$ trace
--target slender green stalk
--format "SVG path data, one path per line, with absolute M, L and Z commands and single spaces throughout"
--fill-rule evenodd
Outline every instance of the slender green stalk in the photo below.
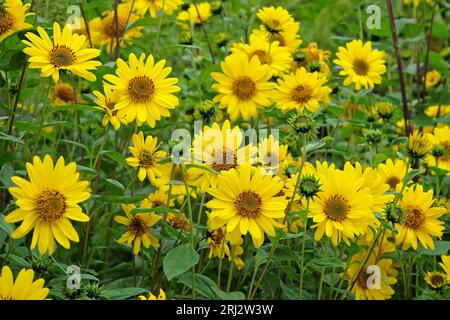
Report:
M 38 147 L 42 132 L 43 126 L 44 125 L 47 111 L 47 107 L 51 88 L 52 88 L 53 81 L 51 77 L 50 76 L 48 83 L 47 91 L 45 101 L 43 106 L 42 113 L 39 125 L 36 139 L 35 144 L 33 150 L 31 154 L 33 157 L 36 153 Z
M 321 300 L 322 291 L 323 287 L 324 279 L 325 268 L 322 268 L 321 274 L 319 282 L 319 286 L 318 291 L 317 300 Z
M 304 259 L 305 247 L 307 231 L 307 223 L 308 215 L 309 211 L 310 199 L 307 199 L 306 212 L 305 218 L 304 221 L 303 238 L 301 251 L 300 270 L 300 285 L 299 289 L 300 299 L 301 301 L 303 298 L 303 291 L 304 271 L 305 271 L 304 264 Z

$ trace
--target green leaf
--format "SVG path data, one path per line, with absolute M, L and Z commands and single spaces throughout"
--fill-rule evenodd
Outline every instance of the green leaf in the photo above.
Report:
M 422 247 L 419 248 L 418 253 L 424 255 L 430 255 L 432 256 L 443 255 L 447 254 L 450 249 L 450 241 L 441 241 L 437 240 L 439 241 L 435 241 L 435 248 L 434 250 L 430 249 L 425 249 Z
M 319 258 L 315 258 L 311 260 L 307 263 L 307 265 L 314 269 L 319 270 L 323 269 L 324 268 L 345 268 L 345 263 L 339 259 L 335 257 L 321 257 Z
M 132 215 L 133 214 L 142 213 L 152 212 L 163 213 L 173 213 L 178 215 L 181 213 L 177 210 L 175 209 L 160 207 L 156 207 L 158 208 L 136 208 L 131 210 Z
M 70 105 L 64 105 L 55 107 L 50 110 L 50 112 L 55 112 L 71 110 L 88 111 L 95 111 L 94 106 L 79 104 L 72 104 Z
M 127 167 L 128 165 L 125 159 L 122 155 L 117 152 L 113 151 L 106 151 L 102 153 L 104 154 L 111 159 L 120 163 L 122 166 Z
M 14 176 L 14 170 L 11 164 L 12 163 L 5 163 L 7 164 L 3 165 L 0 171 L 0 182 L 7 188 L 8 188 L 14 185 L 11 180 L 11 177 Z
M 24 141 L 14 136 L 6 134 L 2 132 L 0 132 L 0 140 L 4 140 L 13 142 L 17 144 L 19 144 L 27 148 L 28 148 Z
M 112 179 L 105 179 L 105 181 L 114 186 L 120 189 L 121 190 L 125 190 L 125 188 L 119 181 Z
M 101 202 L 116 203 L 130 204 L 138 202 L 146 198 L 148 196 L 145 194 L 141 194 L 143 195 L 126 196 L 108 195 L 104 196 L 100 195 L 93 195 L 92 198 L 96 200 Z
M 196 274 L 195 286 L 196 288 L 196 293 L 207 299 L 216 300 L 244 300 L 245 298 L 244 292 L 236 291 L 227 293 L 218 288 L 217 285 L 213 280 L 206 276 L 201 274 Z M 178 278 L 179 282 L 183 284 L 192 289 L 192 278 L 190 273 L 184 273 Z
M 123 288 L 110 290 L 104 293 L 104 297 L 110 300 L 119 300 L 137 296 L 138 295 L 147 292 L 147 289 L 135 287 L 132 287 L 128 288 Z
M 179 246 L 172 249 L 167 253 L 163 261 L 163 269 L 166 276 L 169 281 L 174 278 L 182 274 L 194 266 L 199 262 L 199 257 L 198 253 L 194 250 L 190 244 L 186 244 Z

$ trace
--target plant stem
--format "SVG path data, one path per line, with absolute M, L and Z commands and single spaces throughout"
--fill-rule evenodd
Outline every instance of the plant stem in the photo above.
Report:
M 45 120 L 46 116 L 48 102 L 49 98 L 50 90 L 51 90 L 53 81 L 51 77 L 49 79 L 47 91 L 45 101 L 43 107 L 41 118 L 39 125 L 36 139 L 35 143 L 31 156 L 33 156 L 36 154 L 37 148 L 38 147 L 41 136 L 41 134 Z
M 304 270 L 305 270 L 304 265 L 304 256 L 306 239 L 307 229 L 307 222 L 309 210 L 310 199 L 308 197 L 307 202 L 306 209 L 306 213 L 304 221 L 303 238 L 301 252 L 300 271 L 300 285 L 299 289 L 300 299 L 301 301 L 303 298 L 303 290 Z

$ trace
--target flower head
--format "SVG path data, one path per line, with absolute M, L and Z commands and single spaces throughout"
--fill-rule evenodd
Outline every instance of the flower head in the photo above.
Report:
M 7 266 L 3 266 L 0 278 L 0 300 L 44 300 L 47 296 L 49 292 L 49 289 L 44 287 L 45 282 L 44 279 L 40 278 L 34 281 L 34 271 L 31 269 L 22 269 L 19 273 L 14 281 L 12 270 Z

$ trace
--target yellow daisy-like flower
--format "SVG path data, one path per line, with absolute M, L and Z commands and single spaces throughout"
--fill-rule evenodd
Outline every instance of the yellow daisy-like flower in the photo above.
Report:
M 408 186 L 403 193 L 403 197 L 400 203 L 405 211 L 405 217 L 403 222 L 396 226 L 398 230 L 398 234 L 396 240 L 397 245 L 402 244 L 402 249 L 405 250 L 412 246 L 415 251 L 418 247 L 418 239 L 424 248 L 431 248 L 433 251 L 435 247 L 432 237 L 436 237 L 441 238 L 444 230 L 444 222 L 439 220 L 442 215 L 446 213 L 446 209 L 442 207 L 433 207 L 433 191 L 431 190 L 424 192 L 422 185 L 418 185 L 414 188 Z
M 276 34 L 291 28 L 295 28 L 295 25 L 299 26 L 288 11 L 280 6 L 276 8 L 272 6 L 262 8 L 258 11 L 257 16 L 261 21 L 265 30 L 272 34 Z
M 44 279 L 40 278 L 34 281 L 34 271 L 31 269 L 22 269 L 19 273 L 14 281 L 13 273 L 8 266 L 3 266 L 0 278 L 0 300 L 44 300 L 47 296 L 49 292 L 49 289 L 44 287 L 45 281 Z
M 406 174 L 407 174 L 406 169 L 407 171 L 406 163 L 398 158 L 393 161 L 391 159 L 387 159 L 385 164 L 382 163 L 377 166 L 378 175 L 384 182 L 390 186 L 390 191 L 400 191 L 402 187 L 402 182 Z M 412 170 L 410 168 L 408 172 Z
M 30 8 L 31 4 L 24 4 L 19 0 L 6 0 L 5 2 L 0 4 L 0 42 L 12 34 L 18 31 L 29 28 L 34 27 L 30 24 L 25 22 L 26 17 L 33 14 L 25 12 Z
M 432 147 L 431 153 L 425 159 L 429 167 L 430 166 L 436 166 L 440 168 L 448 171 L 446 175 L 450 175 L 450 128 L 447 126 L 445 126 L 441 128 L 435 128 L 433 134 L 428 134 L 427 137 Z M 439 157 L 435 158 L 438 153 Z M 434 151 L 437 154 L 433 155 Z
M 67 105 L 76 103 L 76 93 L 73 86 L 69 83 L 67 83 L 59 81 L 55 86 L 54 91 L 54 100 L 53 105 L 56 106 Z
M 208 231 L 206 243 L 210 246 L 210 249 L 208 257 L 210 259 L 214 257 L 218 257 L 220 259 L 224 259 L 225 255 L 230 256 L 230 250 L 229 246 L 226 242 L 226 236 L 225 229 L 224 227 Z
M 245 120 L 252 118 L 256 118 L 260 109 L 271 105 L 271 98 L 275 84 L 268 81 L 272 77 L 272 73 L 267 65 L 262 65 L 256 55 L 249 60 L 247 55 L 241 54 L 232 54 L 225 58 L 225 61 L 221 63 L 223 73 L 215 72 L 211 73 L 212 78 L 217 81 L 211 88 L 220 93 L 214 99 L 215 102 L 220 102 L 220 106 L 227 109 L 232 121 L 237 119 L 241 116 Z
M 162 117 L 170 117 L 169 109 L 174 109 L 179 103 L 178 98 L 172 94 L 181 90 L 177 84 L 178 78 L 167 78 L 172 69 L 169 67 L 163 68 L 167 60 L 161 60 L 155 64 L 153 56 L 149 55 L 146 60 L 145 54 L 141 54 L 139 61 L 133 53 L 129 55 L 129 62 L 128 64 L 121 59 L 117 59 L 117 68 L 116 72 L 117 76 L 109 74 L 104 76 L 104 79 L 110 82 L 113 90 L 118 90 L 121 98 L 115 106 L 114 110 L 118 110 L 118 117 L 126 116 L 128 121 L 136 120 L 138 127 L 146 121 L 152 129 Z
M 391 298 L 395 292 L 391 286 L 396 283 L 397 270 L 393 266 L 393 261 L 390 259 L 381 259 L 377 261 L 376 257 L 376 253 L 371 254 L 365 266 L 359 275 L 352 290 L 356 300 L 386 300 Z M 366 254 L 366 251 L 361 251 L 351 258 L 348 269 L 346 271 L 346 276 L 350 279 L 354 279 L 357 275 L 360 264 L 363 260 Z
M 191 3 L 188 8 L 188 9 L 180 12 L 177 17 L 177 20 L 183 29 L 188 30 L 190 27 L 183 22 L 187 21 L 195 25 L 199 25 L 207 21 L 212 15 L 211 6 L 209 2 L 202 2 L 197 4 Z
M 158 12 L 161 10 L 167 15 L 171 15 L 183 4 L 183 0 L 126 0 L 125 2 L 129 4 L 134 3 L 134 7 L 136 11 L 139 15 L 144 16 L 148 11 L 151 17 L 156 17 Z
M 407 152 L 410 157 L 414 159 L 420 159 L 426 156 L 431 149 L 430 143 L 429 142 L 426 136 L 422 135 L 424 134 L 418 130 L 415 130 L 408 138 L 407 148 Z
M 207 192 L 212 195 L 214 199 L 207 203 L 207 207 L 212 209 L 211 218 L 219 217 L 217 225 L 210 225 L 214 230 L 226 224 L 226 232 L 229 233 L 237 229 L 244 235 L 250 232 L 255 247 L 260 247 L 264 241 L 264 232 L 270 236 L 275 236 L 275 231 L 274 227 L 280 228 L 284 227 L 273 219 L 284 218 L 287 202 L 284 196 L 277 196 L 283 187 L 283 184 L 278 177 L 261 174 L 260 170 L 253 168 L 248 164 L 242 164 L 238 170 L 232 169 L 220 175 L 218 179 L 218 184 L 216 188 L 212 188 Z
M 426 114 L 430 117 L 442 117 L 450 113 L 450 105 L 433 105 L 435 106 L 430 106 L 425 110 L 425 114 Z
M 161 160 L 168 154 L 164 151 L 158 151 L 159 147 L 157 137 L 146 136 L 145 139 L 142 131 L 137 134 L 133 134 L 132 138 L 133 146 L 130 146 L 129 149 L 133 156 L 126 159 L 128 165 L 139 168 L 138 173 L 138 180 L 143 181 L 147 176 L 150 182 L 154 185 L 156 184 L 156 177 L 162 176 L 159 169 Z
M 255 160 L 257 150 L 255 146 L 251 145 L 243 146 L 244 136 L 238 125 L 232 128 L 229 120 L 226 120 L 221 127 L 218 123 L 213 123 L 212 127 L 206 126 L 194 137 L 193 146 L 193 153 L 194 161 L 203 165 L 217 172 L 191 167 L 191 172 L 201 176 L 200 190 L 205 191 L 210 187 L 214 187 L 217 183 L 218 174 L 237 167 L 243 163 Z
M 93 44 L 102 46 L 105 45 L 108 53 L 111 48 L 111 41 L 114 50 L 118 38 L 121 47 L 125 47 L 126 43 L 131 41 L 133 39 L 140 38 L 142 35 L 143 26 L 131 27 L 127 28 L 128 24 L 136 21 L 140 18 L 131 12 L 130 13 L 131 7 L 127 4 L 119 4 L 117 10 L 117 28 L 114 15 L 116 11 L 112 10 L 104 12 L 102 17 L 97 17 L 89 22 L 89 28 Z
M 87 80 L 92 81 L 96 81 L 96 76 L 88 70 L 94 70 L 102 63 L 92 59 L 100 55 L 100 50 L 96 49 L 82 49 L 86 40 L 85 36 L 72 33 L 72 29 L 66 25 L 62 31 L 58 23 L 54 21 L 53 28 L 53 42 L 44 29 L 40 27 L 36 28 L 40 36 L 28 31 L 24 36 L 29 40 L 22 40 L 28 46 L 23 50 L 27 55 L 32 56 L 27 60 L 30 62 L 29 67 L 34 68 L 41 69 L 41 77 L 47 77 L 51 76 L 56 83 L 59 79 L 60 75 L 60 70 L 67 70 Z
M 34 229 L 31 245 L 31 250 L 37 246 L 42 255 L 46 252 L 53 253 L 55 248 L 55 240 L 65 248 L 70 249 L 70 240 L 78 243 L 79 237 L 70 220 L 85 222 L 89 221 L 89 217 L 83 213 L 78 203 L 87 200 L 90 196 L 89 181 L 79 181 L 79 175 L 76 171 L 76 165 L 73 161 L 66 166 L 62 155 L 54 165 L 51 157 L 47 154 L 42 162 L 36 155 L 33 159 L 33 163 L 27 163 L 26 168 L 30 181 L 17 176 L 10 178 L 17 186 L 9 188 L 9 192 L 17 199 L 16 204 L 18 208 L 6 216 L 5 221 L 11 223 L 22 221 L 22 224 L 10 235 L 15 239 L 21 238 Z
M 316 224 L 312 227 L 317 228 L 315 235 L 315 240 L 318 241 L 322 238 L 324 234 L 331 239 L 332 244 L 336 247 L 342 239 L 346 244 L 356 236 L 364 234 L 368 230 L 368 226 L 374 222 L 375 216 L 371 208 L 374 206 L 374 200 L 369 188 L 361 188 L 366 180 L 361 177 L 356 179 L 354 174 L 335 169 L 329 168 L 327 174 L 322 174 L 320 178 L 321 188 L 317 198 L 310 204 L 310 216 Z
M 323 50 L 318 47 L 317 43 L 311 42 L 307 47 L 301 50 L 306 56 L 306 60 L 300 63 L 300 66 L 305 65 L 305 64 L 310 66 L 313 64 L 319 64 L 320 68 L 320 72 L 324 74 L 326 77 L 330 77 L 331 73 L 328 63 L 332 53 L 328 50 Z
M 159 295 L 157 296 L 153 295 L 150 291 L 148 297 L 143 296 L 145 295 L 140 295 L 138 296 L 139 300 L 166 300 L 166 295 L 164 291 L 160 288 Z
M 174 204 L 174 200 L 172 197 L 168 203 L 168 186 L 163 186 L 155 191 L 146 198 L 145 199 L 141 201 L 141 208 L 149 208 L 166 207 L 167 203 L 169 208 L 173 206 Z
M 440 265 L 443 269 L 445 272 L 447 276 L 447 283 L 450 284 L 450 256 L 441 256 L 442 262 Z
M 277 173 L 279 170 L 287 155 L 288 145 L 280 144 L 278 139 L 276 140 L 272 134 L 267 138 L 263 139 L 258 145 L 258 160 L 265 169 L 269 170 L 274 173 Z
M 126 117 L 126 114 L 119 117 L 118 112 L 115 108 L 116 104 L 119 102 L 121 97 L 118 90 L 112 90 L 110 86 L 103 86 L 104 94 L 96 90 L 92 92 L 96 98 L 95 102 L 99 107 L 98 109 L 102 110 L 105 113 L 102 119 L 102 124 L 105 128 L 110 122 L 116 131 L 120 128 L 121 124 L 126 124 L 129 122 Z
M 426 76 L 422 77 L 422 81 L 425 81 L 425 84 L 427 88 L 436 86 L 439 82 L 441 78 L 441 74 L 436 70 L 431 70 L 426 73 Z
M 385 53 L 376 49 L 372 50 L 372 45 L 370 41 L 363 44 L 361 40 L 354 40 L 346 44 L 346 48 L 342 47 L 339 47 L 339 52 L 335 55 L 339 58 L 334 60 L 334 63 L 342 67 L 343 69 L 340 73 L 340 75 L 345 76 L 344 85 L 348 86 L 353 83 L 356 90 L 360 90 L 363 85 L 365 89 L 373 88 L 375 84 L 381 84 L 381 75 L 387 71 L 384 58 Z
M 281 48 L 286 48 L 292 55 L 302 43 L 302 41 L 298 34 L 300 27 L 298 23 L 294 23 L 290 27 L 280 31 L 273 33 L 269 32 L 264 25 L 260 25 L 259 29 L 254 29 L 251 34 L 258 37 L 264 37 L 268 41 L 272 43 L 276 41 Z
M 445 274 L 441 272 L 427 272 L 425 275 L 424 279 L 428 285 L 429 284 L 433 289 L 440 289 L 444 287 L 447 283 L 446 274 Z
M 133 254 L 138 255 L 142 243 L 145 248 L 149 248 L 151 246 L 157 248 L 159 247 L 159 240 L 148 230 L 162 218 L 154 213 L 139 213 L 132 216 L 131 211 L 137 207 L 132 204 L 123 204 L 121 208 L 125 211 L 125 216 L 115 216 L 114 220 L 118 223 L 125 225 L 127 230 L 118 240 L 119 243 L 127 243 L 128 246 L 133 245 Z
M 328 95 L 332 90 L 328 87 L 324 85 L 327 80 L 323 74 L 316 72 L 310 73 L 303 68 L 298 69 L 292 74 L 284 76 L 283 79 L 278 80 L 278 84 L 277 89 L 273 95 L 273 99 L 277 105 L 284 113 L 294 109 L 300 111 L 306 109 L 313 112 L 317 112 L 321 103 L 327 103 L 328 99 Z
M 292 56 L 290 52 L 287 48 L 280 46 L 278 41 L 269 42 L 265 37 L 252 34 L 250 37 L 249 44 L 241 43 L 234 44 L 230 52 L 237 53 L 243 53 L 247 55 L 249 59 L 255 56 L 257 57 L 262 65 L 268 65 L 275 76 L 284 73 L 289 70 L 292 60 Z

